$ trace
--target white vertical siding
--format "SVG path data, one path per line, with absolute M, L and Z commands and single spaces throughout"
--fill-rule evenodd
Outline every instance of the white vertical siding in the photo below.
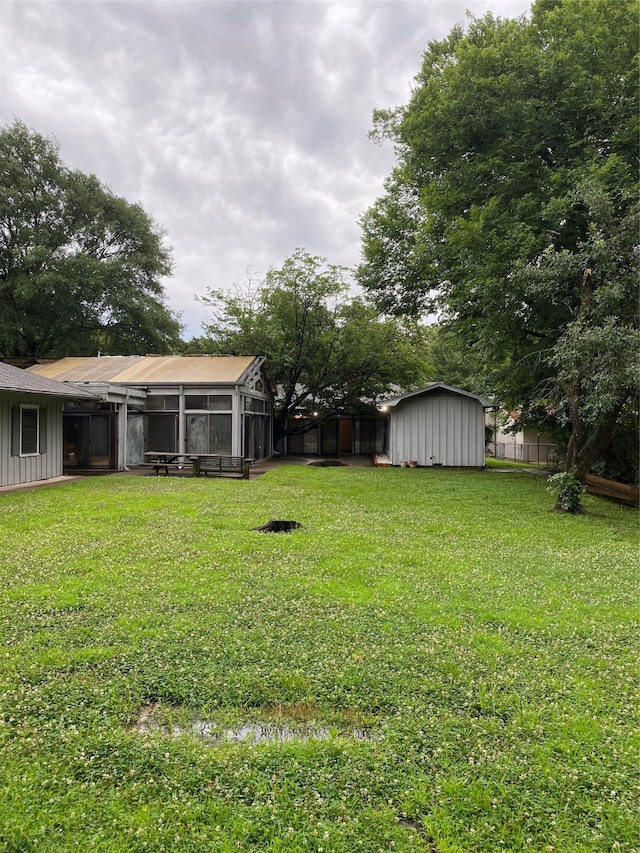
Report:
M 1 394 L 0 399 L 0 486 L 21 484 L 61 476 L 63 472 L 62 401 L 58 399 L 38 399 L 26 394 L 23 399 L 17 395 L 13 396 Z M 38 405 L 46 411 L 46 451 L 41 454 L 23 457 L 11 456 L 12 408 L 21 404 Z
M 416 460 L 421 467 L 436 464 L 448 466 L 484 466 L 484 413 L 481 404 L 476 399 L 453 395 L 427 395 L 412 397 L 399 403 L 391 414 L 390 453 L 392 465 L 399 465 L 401 461 Z

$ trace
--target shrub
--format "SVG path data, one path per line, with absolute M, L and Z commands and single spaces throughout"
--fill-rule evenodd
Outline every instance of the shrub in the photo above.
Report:
M 548 478 L 548 486 L 549 490 L 557 494 L 555 510 L 559 511 L 574 514 L 580 513 L 584 511 L 581 501 L 585 488 L 584 484 L 580 481 L 575 468 L 569 471 L 558 473 Z

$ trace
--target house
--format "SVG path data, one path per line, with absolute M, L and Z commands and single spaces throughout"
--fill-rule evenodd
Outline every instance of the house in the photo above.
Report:
M 440 382 L 435 382 L 422 389 L 386 401 L 379 407 L 389 415 L 388 449 L 387 453 L 393 466 L 416 461 L 419 466 L 480 467 L 485 466 L 485 410 L 494 408 L 494 404 L 485 398 Z
M 357 413 L 344 413 L 336 414 L 308 428 L 312 419 L 303 411 L 291 416 L 288 421 L 290 434 L 280 441 L 276 449 L 281 453 L 303 455 L 337 456 L 342 455 L 370 455 L 383 452 L 386 440 L 387 417 L 376 410 L 373 405 Z
M 17 367 L 0 362 L 0 486 L 19 485 L 61 476 L 63 472 L 63 403 L 73 401 L 96 402 L 94 396 L 86 390 L 69 386 L 57 381 L 31 374 Z
M 212 453 L 261 459 L 272 454 L 273 387 L 265 360 L 263 356 L 99 356 L 66 358 L 28 368 L 30 373 L 89 390 L 99 399 L 92 402 L 77 401 L 65 406 L 63 419 L 64 435 L 64 464 L 67 469 L 122 469 L 140 464 L 146 451 Z
M 492 439 L 488 448 L 495 458 L 524 462 L 542 464 L 551 464 L 557 462 L 563 455 L 562 449 L 552 436 L 542 433 L 530 428 L 521 428 L 514 432 L 512 428 L 518 423 L 518 412 L 501 411 L 487 412 L 486 419 L 487 426 L 492 430 Z

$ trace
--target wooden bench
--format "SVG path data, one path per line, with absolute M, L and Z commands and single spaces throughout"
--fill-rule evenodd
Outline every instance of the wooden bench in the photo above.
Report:
M 214 476 L 234 475 L 244 479 L 249 479 L 249 469 L 254 460 L 236 456 L 213 456 L 198 460 L 197 473 L 206 476 L 211 473 Z M 194 474 L 197 472 L 194 466 Z

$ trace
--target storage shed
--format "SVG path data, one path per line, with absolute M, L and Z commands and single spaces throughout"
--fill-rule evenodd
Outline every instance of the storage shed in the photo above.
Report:
M 484 410 L 495 407 L 492 402 L 475 394 L 436 381 L 423 389 L 385 401 L 380 408 L 389 414 L 389 427 L 388 454 L 392 465 L 397 466 L 403 463 L 417 462 L 418 466 L 481 467 L 485 466 L 485 431 Z
M 63 475 L 63 427 L 62 414 L 65 401 L 76 401 L 95 402 L 96 398 L 86 390 L 70 387 L 60 382 L 35 375 L 17 367 L 0 362 L 0 487 L 25 484 L 57 477 Z

